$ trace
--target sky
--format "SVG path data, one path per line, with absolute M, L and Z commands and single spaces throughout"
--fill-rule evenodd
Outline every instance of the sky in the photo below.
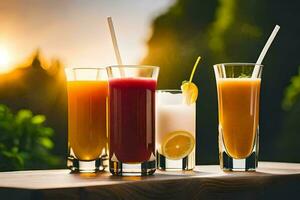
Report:
M 111 65 L 116 63 L 112 44 L 107 23 L 107 16 L 111 16 L 113 20 L 123 63 L 128 64 L 137 64 L 147 54 L 147 41 L 151 35 L 151 22 L 157 16 L 165 12 L 173 4 L 175 0 L 0 0 L 0 72 L 5 72 L 12 69 L 15 65 L 21 63 L 32 54 L 33 51 L 40 48 L 42 54 L 48 59 L 55 58 L 59 58 L 66 67 L 94 67 Z

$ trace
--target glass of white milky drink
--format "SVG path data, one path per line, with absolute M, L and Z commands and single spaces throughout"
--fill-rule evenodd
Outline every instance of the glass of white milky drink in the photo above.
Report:
M 183 95 L 181 90 L 158 90 L 156 94 L 156 103 L 157 101 L 156 110 L 156 138 L 157 160 L 157 168 L 163 170 L 192 170 L 195 165 L 195 143 L 196 103 L 188 104 L 183 101 L 184 100 Z

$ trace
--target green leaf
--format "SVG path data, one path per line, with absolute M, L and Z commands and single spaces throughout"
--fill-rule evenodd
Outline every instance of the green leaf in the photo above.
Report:
M 6 157 L 11 158 L 15 155 L 11 152 L 6 150 L 4 151 L 3 151 L 0 153 Z
M 16 122 L 19 124 L 26 120 L 30 119 L 32 116 L 32 112 L 28 110 L 22 109 L 24 110 L 21 110 L 17 113 L 16 118 Z
M 40 138 L 38 142 L 44 147 L 48 149 L 52 149 L 54 145 L 52 141 L 53 140 L 48 139 L 50 138 L 42 137 L 44 138 Z
M 18 154 L 18 149 L 19 151 L 18 147 L 13 147 L 11 150 L 11 152 L 16 154 L 17 152 Z
M 52 128 L 47 127 L 43 127 L 41 130 L 41 135 L 51 137 L 52 136 L 54 132 Z
M 32 123 L 35 124 L 41 124 L 45 122 L 46 118 L 44 115 L 35 115 L 31 120 Z

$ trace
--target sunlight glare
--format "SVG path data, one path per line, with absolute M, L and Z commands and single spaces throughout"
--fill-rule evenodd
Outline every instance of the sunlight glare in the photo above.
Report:
M 0 47 L 0 73 L 4 73 L 9 71 L 12 70 L 11 66 L 9 65 L 10 57 L 6 48 L 2 47 Z

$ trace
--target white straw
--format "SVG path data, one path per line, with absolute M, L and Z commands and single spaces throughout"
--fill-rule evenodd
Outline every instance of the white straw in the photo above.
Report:
M 259 69 L 259 65 L 261 65 L 262 62 L 268 50 L 274 39 L 280 28 L 280 26 L 278 25 L 276 25 L 267 41 L 262 51 L 261 52 L 259 57 L 256 63 L 257 64 L 259 64 L 255 66 L 254 70 L 252 74 L 252 78 L 254 78 L 258 77 Z
M 257 64 L 261 64 L 268 50 L 274 39 L 280 28 L 280 26 L 278 25 L 276 25 L 271 34 L 264 47 L 256 63 Z
M 118 65 L 122 65 L 122 61 L 118 46 L 117 41 L 117 40 L 114 28 L 112 19 L 111 17 L 107 17 L 107 19 L 110 31 L 111 36 L 114 49 L 116 58 L 117 60 Z

